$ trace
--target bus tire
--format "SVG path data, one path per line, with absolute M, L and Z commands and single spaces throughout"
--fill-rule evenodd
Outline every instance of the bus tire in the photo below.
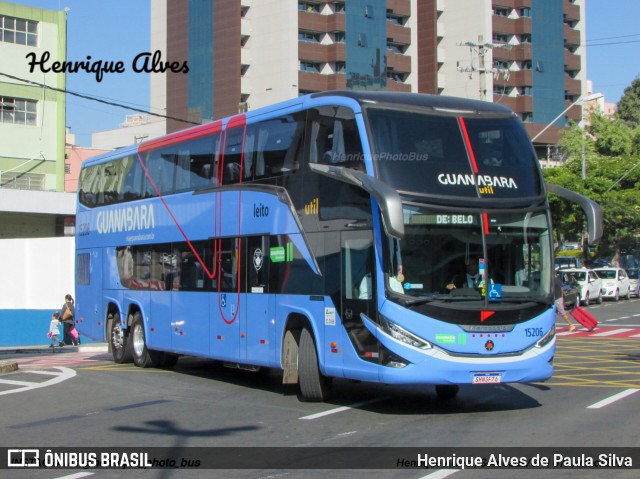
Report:
M 438 398 L 447 400 L 452 399 L 456 397 L 459 391 L 459 385 L 436 385 L 435 389 Z
M 298 369 L 300 393 L 303 400 L 311 402 L 322 402 L 328 399 L 331 387 L 331 380 L 320 372 L 316 346 L 312 335 L 308 328 L 304 328 L 301 332 L 300 339 L 298 361 Z
M 123 364 L 132 362 L 131 346 L 130 345 L 129 337 L 124 330 L 121 323 L 120 314 L 116 312 L 110 320 L 109 337 L 109 342 L 114 362 L 118 364 Z
M 134 364 L 139 367 L 145 368 L 152 367 L 162 367 L 164 362 L 165 362 L 164 353 L 151 350 L 147 347 L 144 329 L 144 325 L 141 314 L 139 311 L 134 313 L 130 331 L 131 350 Z

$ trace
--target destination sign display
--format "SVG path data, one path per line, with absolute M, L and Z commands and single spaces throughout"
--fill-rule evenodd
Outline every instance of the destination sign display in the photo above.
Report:
M 444 226 L 448 225 L 463 226 L 478 225 L 479 221 L 478 216 L 473 214 L 413 214 L 410 218 L 410 224 L 419 225 L 419 224 L 428 225 L 440 225 Z

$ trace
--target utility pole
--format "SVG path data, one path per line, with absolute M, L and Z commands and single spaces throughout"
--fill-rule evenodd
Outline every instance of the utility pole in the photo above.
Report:
M 457 43 L 458 46 L 469 46 L 471 57 L 469 66 L 463 67 L 458 64 L 457 69 L 459 72 L 468 73 L 470 79 L 475 71 L 479 74 L 479 99 L 485 101 L 487 98 L 486 74 L 498 75 L 503 74 L 507 79 L 510 73 L 508 69 L 496 68 L 487 68 L 485 57 L 493 48 L 511 48 L 511 46 L 506 44 L 502 44 L 484 43 L 483 35 L 479 35 L 477 43 L 470 41 Z M 478 67 L 475 66 L 474 55 L 478 56 Z
M 479 72 L 480 96 L 480 100 L 485 101 L 486 99 L 486 80 L 485 57 L 487 52 L 488 54 L 488 50 L 484 45 L 479 51 L 479 66 L 478 70 Z M 478 44 L 483 45 L 483 35 L 478 35 Z

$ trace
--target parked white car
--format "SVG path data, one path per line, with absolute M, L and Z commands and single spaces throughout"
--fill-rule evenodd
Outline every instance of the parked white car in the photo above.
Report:
M 593 270 L 602 280 L 602 294 L 604 298 L 610 298 L 618 301 L 621 296 L 626 299 L 630 299 L 630 280 L 625 270 L 621 268 L 611 267 L 607 267 L 605 268 L 597 268 Z
M 603 300 L 602 293 L 602 280 L 594 271 L 584 268 L 579 269 L 562 269 L 563 273 L 570 275 L 577 281 L 580 286 L 580 305 L 588 306 L 593 301 L 601 304 Z
M 626 270 L 630 280 L 631 295 L 636 297 L 640 297 L 640 284 L 638 280 L 639 278 L 639 272 L 638 268 L 633 268 L 633 269 Z

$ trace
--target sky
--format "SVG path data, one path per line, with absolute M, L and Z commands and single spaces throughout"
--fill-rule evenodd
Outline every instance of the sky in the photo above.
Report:
M 67 89 L 72 91 L 145 110 L 149 109 L 150 74 L 133 72 L 133 62 L 136 55 L 150 51 L 150 24 L 149 16 L 150 0 L 14 0 L 9 2 L 54 10 L 69 9 L 67 20 L 67 61 L 84 61 L 89 54 L 93 61 L 123 61 L 124 73 L 106 73 L 101 82 L 97 82 L 95 73 L 77 73 L 67 74 Z M 640 74 L 640 0 L 586 0 L 586 12 L 587 78 L 593 81 L 594 92 L 603 93 L 607 102 L 617 103 L 633 80 Z M 76 144 L 90 147 L 92 132 L 117 128 L 124 120 L 126 115 L 137 112 L 68 96 L 67 101 L 67 125 L 76 136 Z

